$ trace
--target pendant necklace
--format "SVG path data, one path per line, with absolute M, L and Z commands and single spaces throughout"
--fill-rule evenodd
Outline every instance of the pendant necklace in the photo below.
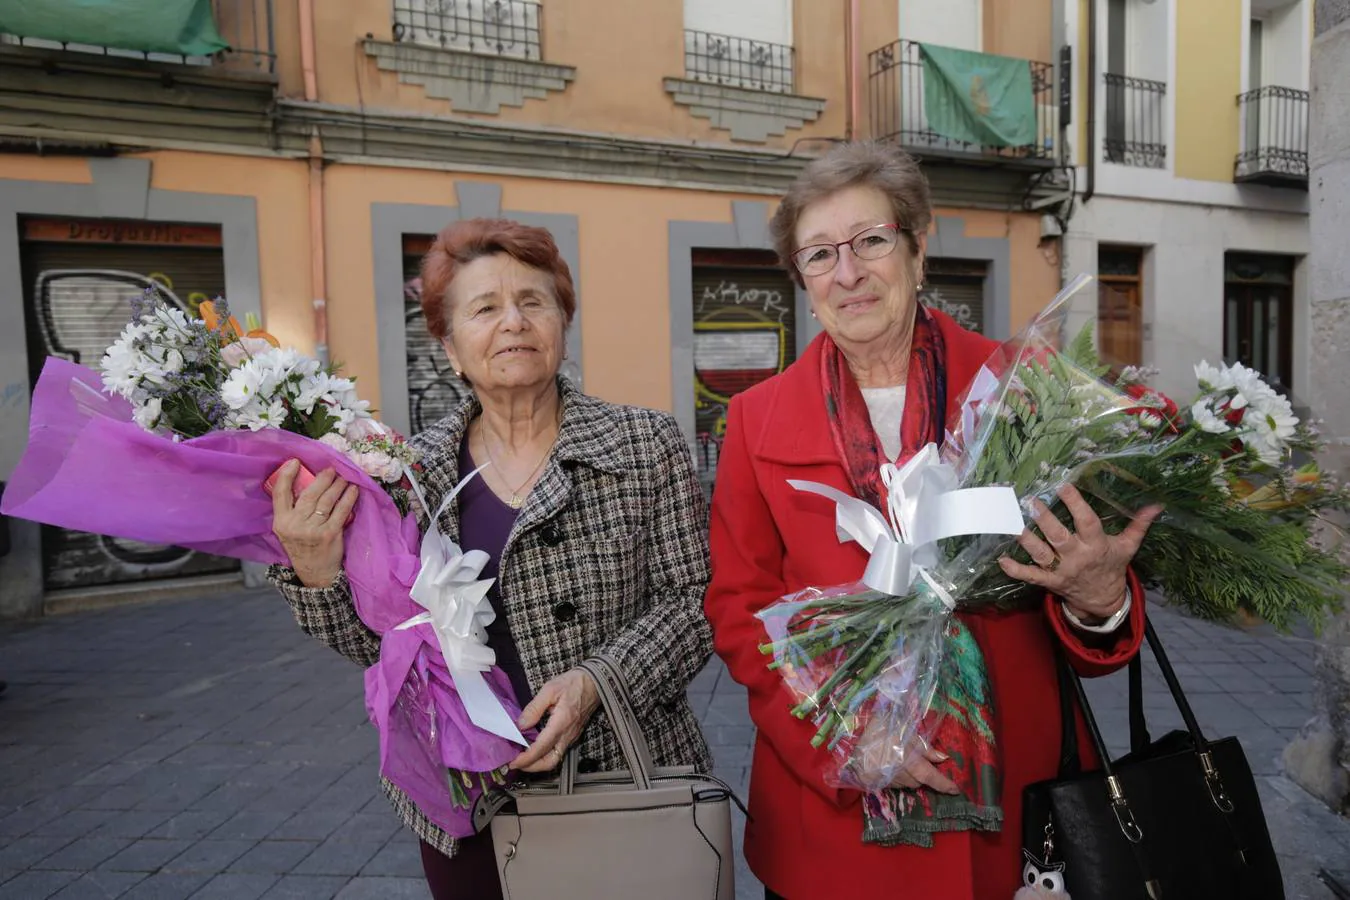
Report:
M 489 462 L 503 485 L 511 491 L 510 499 L 506 501 L 507 505 L 517 510 L 523 505 L 526 496 L 521 496 L 521 491 L 526 488 L 547 459 L 556 443 L 560 434 L 560 423 L 558 431 L 547 449 L 535 466 L 520 485 L 514 488 L 506 481 L 503 470 L 496 464 L 491 452 L 487 438 L 487 429 L 485 425 L 481 430 L 480 438 Z

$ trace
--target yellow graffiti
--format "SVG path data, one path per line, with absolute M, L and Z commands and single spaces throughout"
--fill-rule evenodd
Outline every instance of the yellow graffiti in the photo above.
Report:
M 778 359 L 776 371 L 781 372 L 787 364 L 787 330 L 785 325 L 770 318 L 756 310 L 741 308 L 725 308 L 715 311 L 704 319 L 694 323 L 694 333 L 707 332 L 763 331 L 768 330 L 778 332 Z M 696 403 L 703 398 L 723 406 L 730 402 L 730 397 L 714 391 L 705 385 L 696 368 L 695 375 Z M 724 421 L 721 427 L 725 428 Z
M 154 272 L 146 275 L 147 280 L 153 281 L 157 282 L 172 292 L 174 286 L 172 278 L 166 274 L 161 272 Z

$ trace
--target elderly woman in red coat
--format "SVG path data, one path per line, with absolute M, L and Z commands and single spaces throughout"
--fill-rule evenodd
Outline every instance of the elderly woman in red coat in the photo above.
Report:
M 997 774 L 991 797 L 988 780 L 966 778 L 959 752 L 949 756 L 937 742 L 910 757 L 891 787 L 928 794 L 915 809 L 962 808 L 969 814 L 909 823 L 910 831 L 865 839 L 862 794 L 827 784 L 828 753 L 809 744 L 815 727 L 790 715 L 791 698 L 758 649 L 766 634 L 755 613 L 781 596 L 804 588 L 857 581 L 867 560 L 859 545 L 836 541 L 833 504 L 790 488 L 788 478 L 818 481 L 879 504 L 881 463 L 905 461 L 928 442 L 941 442 L 946 416 L 996 344 L 917 302 L 932 211 L 926 179 L 910 156 L 888 145 L 844 143 L 808 165 L 782 202 L 771 226 L 780 257 L 806 291 L 823 331 L 789 369 L 732 399 L 711 512 L 712 580 L 704 603 L 717 649 L 735 679 L 746 686 L 756 733 L 745 856 L 771 898 L 881 897 L 909 900 L 1011 900 L 1020 883 L 1021 788 L 1056 775 L 1060 725 L 1052 642 L 1061 642 L 1075 668 L 1084 675 L 1109 674 L 1137 653 L 1143 633 L 1143 593 L 1127 567 L 1157 510 L 1143 511 L 1123 533 L 1111 537 L 1072 487 L 1061 493 L 1075 524 L 1065 528 L 1041 506 L 1037 519 L 1045 539 L 1027 532 L 1019 538 L 1035 565 L 1000 560 L 1007 574 L 1046 589 L 1043 608 L 961 614 L 982 654 L 991 695 Z

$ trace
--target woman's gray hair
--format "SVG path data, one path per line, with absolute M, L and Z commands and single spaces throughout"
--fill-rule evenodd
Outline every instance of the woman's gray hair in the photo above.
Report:
M 919 252 L 916 234 L 926 234 L 932 218 L 932 205 L 929 184 L 916 159 L 893 143 L 870 141 L 839 143 L 805 167 L 788 190 L 770 223 L 771 234 L 779 260 L 800 286 L 804 281 L 790 258 L 795 250 L 795 231 L 802 212 L 810 205 L 841 190 L 857 186 L 873 187 L 885 195 L 890 203 L 895 223 L 902 229 L 901 233 L 911 254 Z

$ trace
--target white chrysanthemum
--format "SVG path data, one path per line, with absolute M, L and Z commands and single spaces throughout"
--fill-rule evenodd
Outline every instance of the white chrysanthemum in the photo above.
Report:
M 331 400 L 330 376 L 326 373 L 319 372 L 313 375 L 303 379 L 297 384 L 293 402 L 296 408 L 308 415 L 313 412 L 314 406 L 322 400 Z
M 1139 420 L 1142 425 L 1148 429 L 1155 430 L 1161 427 L 1164 421 L 1162 417 L 1152 412 L 1141 412 L 1139 415 Z
M 265 376 L 264 371 L 255 358 L 232 370 L 221 388 L 221 398 L 231 410 L 241 411 L 255 402 L 260 396 Z
M 1218 416 L 1212 408 L 1209 400 L 1202 400 L 1195 403 L 1191 410 L 1192 418 L 1196 426 L 1207 432 L 1215 434 L 1223 434 L 1231 430 L 1231 426 L 1222 417 Z
M 1194 366 L 1195 375 L 1202 388 L 1216 392 L 1224 391 L 1234 386 L 1231 373 L 1227 366 L 1213 367 L 1203 360 Z
M 152 431 L 159 425 L 162 414 L 162 401 L 158 397 L 147 400 L 133 411 L 133 419 L 137 425 L 148 431 Z

